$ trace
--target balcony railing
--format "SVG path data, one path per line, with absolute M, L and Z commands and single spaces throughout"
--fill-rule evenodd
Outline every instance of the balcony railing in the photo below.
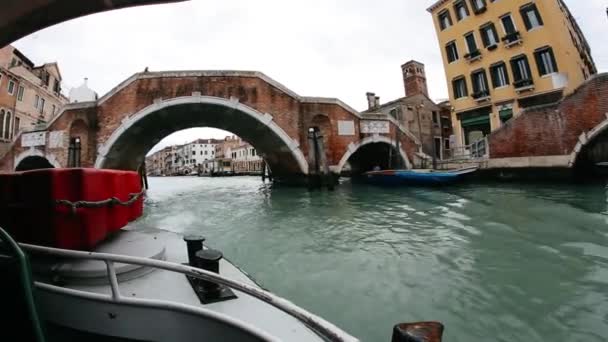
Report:
M 490 94 L 488 90 L 483 90 L 476 92 L 472 93 L 472 97 L 478 102 L 487 100 L 490 96 Z
M 514 86 L 517 91 L 523 91 L 531 89 L 534 87 L 534 83 L 532 79 L 530 78 L 531 79 L 526 79 L 518 80 L 514 82 Z
M 520 44 L 522 42 L 521 35 L 519 31 L 514 31 L 516 32 L 509 33 L 500 39 L 504 42 L 504 43 L 507 48 L 517 44 Z
M 479 15 L 485 13 L 487 10 L 487 6 L 483 5 L 485 6 L 483 6 L 479 8 L 475 8 L 475 6 L 474 5 L 473 11 L 475 15 Z
M 481 57 L 482 55 L 480 50 L 478 49 L 464 55 L 464 58 L 470 62 L 472 62 L 481 59 Z

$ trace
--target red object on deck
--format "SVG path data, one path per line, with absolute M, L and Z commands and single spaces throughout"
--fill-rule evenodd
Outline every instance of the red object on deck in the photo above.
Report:
M 124 227 L 129 221 L 141 216 L 143 209 L 143 198 L 128 207 L 117 205 L 105 205 L 98 207 L 85 206 L 74 208 L 68 204 L 57 204 L 57 200 L 66 200 L 72 203 L 80 201 L 95 202 L 103 201 L 115 197 L 122 201 L 127 201 L 130 193 L 141 193 L 141 183 L 135 183 L 132 178 L 140 179 L 136 172 L 77 168 L 71 169 L 47 169 L 8 174 L 0 174 L 0 224 L 21 242 L 37 244 L 61 248 L 91 250 L 111 233 Z

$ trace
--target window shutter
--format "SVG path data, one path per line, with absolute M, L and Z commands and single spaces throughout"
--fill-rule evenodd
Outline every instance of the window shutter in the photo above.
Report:
M 520 81 L 522 77 L 521 71 L 518 66 L 517 64 L 517 60 L 511 60 L 510 62 L 514 77 L 514 81 Z
M 496 66 L 490 68 L 490 73 L 491 75 L 492 85 L 495 88 L 499 87 L 498 86 L 498 67 Z
M 527 12 L 531 10 L 530 7 L 526 7 L 521 9 L 520 8 L 520 13 L 524 22 L 526 29 L 529 30 L 532 28 L 531 25 L 530 21 L 528 17 Z
M 551 48 L 548 51 L 549 54 L 552 62 L 553 64 L 554 70 L 555 72 L 559 72 L 558 66 L 556 61 L 555 56 Z
M 489 34 L 490 34 L 489 27 L 485 27 L 480 30 L 480 34 L 481 34 L 484 47 L 488 47 L 489 45 L 488 33 Z
M 538 51 L 534 53 L 535 58 L 539 73 L 541 76 L 547 74 L 547 71 L 544 64 L 542 60 L 542 53 L 545 51 Z
M 533 5 L 534 12 L 540 25 L 544 25 L 542 18 L 539 11 L 538 10 L 536 6 L 537 5 Z

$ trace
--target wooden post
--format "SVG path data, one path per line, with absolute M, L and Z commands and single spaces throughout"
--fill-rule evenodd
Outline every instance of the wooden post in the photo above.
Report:
M 146 190 L 149 189 L 148 179 L 147 178 L 146 165 L 145 161 L 141 163 L 140 170 L 140 175 L 142 179 L 142 183 L 144 187 Z
M 266 162 L 264 161 L 262 161 L 261 170 L 262 177 L 262 181 L 265 182 L 266 178 Z

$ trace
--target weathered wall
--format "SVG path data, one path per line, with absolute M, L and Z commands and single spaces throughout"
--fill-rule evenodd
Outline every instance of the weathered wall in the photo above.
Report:
M 567 155 L 572 153 L 582 133 L 588 132 L 605 120 L 608 112 L 608 74 L 601 74 L 589 80 L 559 103 L 554 105 L 530 108 L 526 110 L 519 116 L 510 121 L 500 129 L 494 132 L 489 136 L 490 152 L 490 158 L 506 158 L 528 156 L 538 156 Z

